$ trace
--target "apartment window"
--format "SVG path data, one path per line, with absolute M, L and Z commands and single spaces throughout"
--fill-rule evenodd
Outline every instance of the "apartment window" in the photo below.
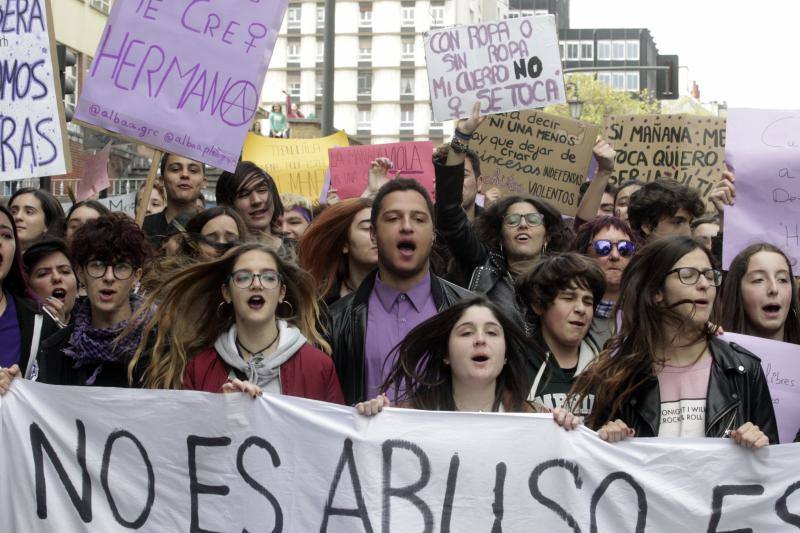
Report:
M 414 85 L 415 81 L 413 72 L 409 74 L 401 74 L 401 95 L 414 95 Z
M 401 7 L 401 22 L 402 26 L 414 26 L 415 12 L 415 7 Z
M 400 128 L 413 128 L 414 124 L 414 114 L 413 107 L 409 106 L 403 106 L 401 109 Z
M 431 18 L 431 27 L 439 27 L 444 26 L 444 6 L 433 6 L 430 8 Z
M 64 78 L 66 83 L 72 82 L 71 83 L 74 89 L 72 93 L 64 97 L 64 101 L 65 109 L 72 112 L 74 115 L 75 108 L 77 104 L 77 95 L 79 94 L 78 81 L 78 64 L 81 62 L 78 60 L 75 65 L 69 67 L 65 67 L 64 72 Z M 74 50 L 72 50 L 76 58 L 79 58 L 79 54 Z M 68 125 L 72 123 L 68 123 Z
M 324 40 L 320 39 L 316 41 L 316 61 L 321 63 L 324 59 Z
M 325 22 L 325 10 L 324 6 L 317 6 L 316 11 L 316 27 L 319 29 L 324 28 Z
M 640 59 L 639 55 L 640 49 L 640 45 L 639 41 L 634 40 L 626 41 L 625 47 L 626 49 L 626 59 L 630 60 L 634 60 L 638 61 Z
M 318 98 L 319 97 L 323 96 L 324 84 L 324 78 L 320 75 L 318 75 L 316 81 L 316 90 L 315 94 Z
M 293 6 L 288 8 L 287 13 L 287 27 L 290 29 L 299 29 L 301 22 L 301 9 L 298 5 L 297 7 Z
M 371 6 L 367 5 L 360 5 L 359 23 L 359 27 L 364 27 L 368 28 L 372 26 L 372 11 Z
M 371 95 L 372 89 L 372 72 L 360 72 L 358 75 L 358 95 Z
M 433 118 L 430 123 L 430 129 L 441 129 L 443 128 L 443 124 L 441 121 L 437 121 Z
M 563 42 L 560 42 L 559 44 L 559 48 L 560 58 L 563 60 L 565 57 L 565 52 L 564 48 L 565 46 Z
M 506 19 L 511 19 L 520 17 L 520 13 L 518 12 L 507 12 L 505 16 Z
M 626 72 L 626 91 L 640 91 L 640 76 L 639 72 Z
M 361 130 L 367 130 L 371 129 L 371 110 L 369 106 L 358 106 L 358 117 L 357 128 Z
M 581 42 L 580 46 L 581 52 L 581 60 L 593 60 L 594 57 L 593 50 L 594 47 L 593 42 Z
M 412 40 L 402 40 L 402 53 L 401 60 L 414 60 L 415 56 L 414 41 Z
M 287 62 L 300 62 L 300 41 L 287 41 Z
M 598 81 L 600 81 L 603 85 L 607 86 L 611 86 L 611 73 L 607 72 L 600 72 L 597 76 Z
M 611 85 L 612 89 L 620 91 L 625 90 L 625 72 L 611 72 Z
M 110 12 L 110 8 L 111 0 L 90 0 L 90 7 L 94 8 L 103 13 L 107 14 Z
M 597 46 L 597 60 L 611 60 L 611 41 L 604 40 L 606 41 L 598 41 Z
M 372 58 L 372 43 L 370 38 L 359 38 L 359 60 L 364 61 L 370 61 Z
M 549 10 L 547 9 L 534 9 L 533 12 L 534 15 L 546 15 L 550 14 Z
M 612 41 L 612 60 L 625 60 L 625 41 Z
M 566 42 L 566 59 L 571 60 L 579 60 L 579 44 L 576 42 Z
M 301 92 L 301 84 L 300 80 L 299 75 L 290 75 L 287 81 L 289 95 L 294 99 L 299 99 Z

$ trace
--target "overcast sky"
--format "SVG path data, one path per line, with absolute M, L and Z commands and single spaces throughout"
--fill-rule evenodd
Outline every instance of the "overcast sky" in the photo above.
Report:
M 730 107 L 752 107 L 776 109 L 800 109 L 800 0 L 762 0 L 754 2 L 711 0 L 571 0 L 570 25 L 574 28 L 596 27 L 600 28 L 625 27 L 650 29 L 661 54 L 679 54 L 680 64 L 689 68 L 681 70 L 681 94 L 687 93 L 692 80 L 696 80 L 700 88 L 702 101 L 726 101 Z

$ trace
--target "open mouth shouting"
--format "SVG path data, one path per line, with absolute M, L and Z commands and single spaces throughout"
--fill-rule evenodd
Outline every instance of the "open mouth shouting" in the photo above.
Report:
M 400 254 L 402 258 L 407 259 L 411 259 L 414 255 L 417 248 L 417 243 L 410 239 L 403 239 L 398 242 L 397 247 Z
M 62 288 L 57 288 L 52 291 L 51 296 L 63 302 L 65 301 L 66 295 L 66 290 Z
M 490 359 L 488 355 L 482 354 L 476 354 L 471 357 L 471 361 L 479 365 L 483 365 L 489 362 Z
M 254 295 L 247 299 L 247 303 L 248 307 L 254 310 L 259 310 L 263 308 L 266 303 L 264 297 L 260 295 Z
M 100 301 L 108 303 L 112 301 L 117 291 L 113 289 L 107 288 L 99 290 L 98 295 Z
M 781 314 L 782 306 L 777 303 L 768 303 L 761 308 L 765 316 L 769 319 L 779 319 Z

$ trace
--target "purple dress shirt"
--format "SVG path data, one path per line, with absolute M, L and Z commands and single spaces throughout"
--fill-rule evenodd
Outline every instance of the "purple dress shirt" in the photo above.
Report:
M 382 282 L 378 274 L 368 301 L 368 315 L 365 339 L 365 399 L 375 398 L 396 360 L 396 354 L 390 354 L 393 348 L 416 326 L 437 314 L 437 309 L 431 291 L 431 278 L 429 273 L 417 285 L 405 292 L 401 293 Z M 393 391 L 388 391 L 389 398 L 394 402 Z

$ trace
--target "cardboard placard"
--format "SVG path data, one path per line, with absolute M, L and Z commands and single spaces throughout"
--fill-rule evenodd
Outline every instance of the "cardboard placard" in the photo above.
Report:
M 63 174 L 71 171 L 71 162 L 57 62 L 51 9 L 48 0 L 29 0 L 17 3 L 8 2 L 0 6 L 0 181 L 5 181 Z
M 301 195 L 313 200 L 319 198 L 324 184 L 326 171 L 329 165 L 328 148 L 349 145 L 348 135 L 341 131 L 327 137 L 312 139 L 285 139 L 265 137 L 250 133 L 245 140 L 242 159 L 247 161 L 251 161 L 268 172 L 274 179 L 281 193 L 289 192 Z
M 76 111 L 76 118 L 135 141 L 230 171 L 235 170 L 243 142 L 257 109 L 267 68 L 288 1 L 278 0 L 269 3 L 250 0 L 205 1 L 191 0 L 115 1 L 86 79 Z
M 487 114 L 542 107 L 565 102 L 565 91 L 555 19 L 554 15 L 545 15 L 510 19 L 465 26 L 457 26 L 425 33 L 424 41 L 432 106 L 435 120 L 442 121 L 469 116 L 475 101 L 481 101 L 481 114 Z
M 707 198 L 713 186 L 721 177 L 725 168 L 725 149 L 726 129 L 725 118 L 695 115 L 678 114 L 674 115 L 620 115 L 607 117 L 604 124 L 605 136 L 616 151 L 615 170 L 611 183 L 616 185 L 628 179 L 637 179 L 647 182 L 663 179 L 673 179 L 699 191 L 703 198 Z
M 429 141 L 416 142 L 393 143 L 336 148 L 329 149 L 329 155 L 331 178 L 331 187 L 337 190 L 338 196 L 342 199 L 359 197 L 367 186 L 369 168 L 372 161 L 378 158 L 387 158 L 394 164 L 388 173 L 388 177 L 402 177 L 415 179 L 424 185 L 433 197 L 435 172 L 432 159 L 433 143 Z
M 506 194 L 530 195 L 546 201 L 566 215 L 574 216 L 577 211 L 580 185 L 585 181 L 592 158 L 592 149 L 596 140 L 598 129 L 595 125 L 536 111 L 524 111 L 489 116 L 474 134 L 470 146 L 480 157 L 484 191 L 497 186 Z

